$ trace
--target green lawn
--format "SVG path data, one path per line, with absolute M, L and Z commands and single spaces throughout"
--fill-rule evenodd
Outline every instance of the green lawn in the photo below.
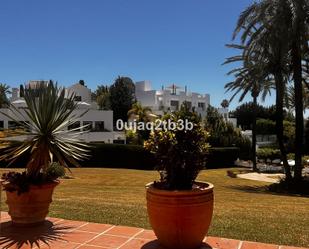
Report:
M 278 195 L 267 193 L 264 189 L 266 183 L 227 177 L 225 168 L 217 170 L 205 170 L 200 175 L 198 179 L 211 182 L 215 185 L 215 207 L 213 219 L 209 234 L 216 236 L 246 240 L 300 246 L 309 246 L 309 198 L 293 196 Z M 103 223 L 117 224 L 150 228 L 147 219 L 145 203 L 145 184 L 158 178 L 158 172 L 120 169 L 96 169 L 81 168 L 72 170 L 75 178 L 64 180 L 56 190 L 50 212 L 50 216 L 79 220 L 84 220 Z M 7 210 L 4 201 L 4 197 L 2 194 L 2 209 Z

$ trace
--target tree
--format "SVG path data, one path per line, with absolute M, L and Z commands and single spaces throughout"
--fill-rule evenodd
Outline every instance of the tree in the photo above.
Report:
M 222 108 L 228 108 L 229 106 L 229 101 L 227 99 L 223 99 L 225 100 L 222 100 L 221 104 Z
M 291 85 L 287 88 L 286 99 L 286 107 L 290 110 L 295 110 L 296 103 L 295 96 L 295 89 L 293 85 Z M 305 110 L 305 109 L 309 108 L 309 90 L 306 86 L 304 82 L 303 85 L 303 102 L 304 112 Z
M 20 84 L 20 97 L 24 97 L 24 85 L 22 84 Z
M 208 139 L 210 145 L 214 147 L 231 147 L 235 146 L 240 148 L 241 158 L 247 159 L 251 157 L 250 148 L 251 150 L 251 142 L 247 137 L 243 136 L 240 129 L 234 127 L 232 123 L 225 121 L 223 117 L 215 107 L 209 106 L 207 109 L 207 114 L 205 118 L 205 127 L 207 131 L 208 131 L 210 135 Z
M 9 101 L 7 97 L 8 96 L 6 95 L 11 93 L 10 88 L 8 85 L 1 83 L 0 84 L 0 108 L 1 108 L 5 107 L 9 105 Z
M 93 97 L 97 103 L 100 109 L 105 110 L 110 110 L 111 108 L 110 95 L 109 88 L 108 86 L 100 85 L 99 85 L 94 93 L 94 95 Z
M 261 55 L 259 59 L 268 66 L 265 68 L 274 78 L 276 89 L 276 114 L 277 136 L 282 158 L 286 173 L 286 180 L 289 182 L 292 178 L 289 166 L 287 162 L 286 151 L 283 141 L 283 108 L 284 104 L 283 97 L 285 93 L 287 82 L 292 74 L 295 86 L 296 108 L 296 145 L 297 151 L 296 156 L 295 177 L 298 181 L 301 177 L 301 170 L 302 166 L 301 159 L 303 123 L 302 90 L 302 67 L 301 63 L 302 47 L 306 47 L 304 40 L 307 40 L 308 34 L 306 29 L 308 16 L 308 1 L 304 0 L 264 0 L 251 4 L 240 16 L 234 34 L 234 38 L 241 32 L 241 42 L 249 48 L 249 53 L 259 50 Z
M 133 104 L 131 109 L 128 112 L 128 117 L 131 118 L 135 119 L 138 122 L 145 122 L 143 123 L 151 122 L 153 119 L 152 111 L 151 108 L 147 107 L 143 107 L 139 102 L 137 102 Z M 146 130 L 137 130 L 137 136 L 138 142 L 139 144 L 143 144 L 143 142 L 149 138 L 150 132 L 151 131 L 144 129 Z
M 86 86 L 84 80 L 79 80 L 79 84 L 83 86 Z
M 111 109 L 113 110 L 114 114 L 114 123 L 116 123 L 118 119 L 125 121 L 127 120 L 127 114 L 128 112 L 136 101 L 135 96 L 135 86 L 133 82 L 130 78 L 126 77 L 120 77 L 120 75 L 110 87 L 110 97 Z
M 240 103 L 244 98 L 249 91 L 253 99 L 252 126 L 252 153 L 253 171 L 257 171 L 256 152 L 256 125 L 257 99 L 261 92 L 263 101 L 265 100 L 267 94 L 270 94 L 270 92 L 273 87 L 273 82 L 269 75 L 265 69 L 265 64 L 260 62 L 255 58 L 259 56 L 259 51 L 255 51 L 255 53 L 249 54 L 247 53 L 248 47 L 240 45 L 233 44 L 227 46 L 241 50 L 241 54 L 236 56 L 231 57 L 226 60 L 225 64 L 238 62 L 242 63 L 241 67 L 238 67 L 230 71 L 228 74 L 233 74 L 235 78 L 234 82 L 227 83 L 225 87 L 228 91 L 235 91 L 230 101 L 239 93 L 241 93 L 239 100 Z M 248 55 L 250 57 L 248 60 Z
M 306 122 L 305 129 L 305 143 L 306 153 L 309 153 L 309 117 Z

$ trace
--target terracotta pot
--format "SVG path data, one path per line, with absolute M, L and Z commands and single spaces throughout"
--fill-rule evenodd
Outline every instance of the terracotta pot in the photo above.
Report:
M 160 243 L 167 248 L 176 249 L 189 249 L 198 248 L 201 244 L 208 231 L 211 221 L 213 210 L 213 184 L 201 182 L 196 182 L 197 185 L 202 187 L 187 191 L 171 191 L 158 189 L 154 187 L 152 182 L 146 185 L 147 193 L 146 192 L 148 214 L 151 225 Z
M 18 195 L 16 191 L 12 192 L 6 191 L 7 199 L 6 203 L 7 203 L 9 208 L 9 212 L 8 212 L 11 217 L 13 223 L 17 225 L 28 225 L 38 223 L 40 223 L 44 221 L 49 211 L 49 207 L 52 200 L 52 196 L 54 189 L 59 183 L 59 181 L 54 181 L 55 182 L 37 186 L 35 185 L 31 185 L 29 191 Z

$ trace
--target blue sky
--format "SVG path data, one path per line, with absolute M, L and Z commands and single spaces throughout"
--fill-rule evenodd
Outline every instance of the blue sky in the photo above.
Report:
M 191 91 L 211 94 L 211 104 L 219 106 L 223 98 L 229 98 L 231 94 L 225 94 L 224 85 L 232 79 L 225 75 L 230 67 L 221 65 L 226 57 L 235 54 L 235 51 L 225 48 L 225 44 L 231 42 L 232 33 L 239 13 L 252 1 L 246 0 L 185 0 L 158 0 L 154 1 L 146 0 L 64 0 L 43 1 L 39 0 L 5 0 L 0 2 L 0 81 L 15 87 L 31 79 L 53 79 L 66 87 L 82 78 L 90 88 L 95 89 L 98 84 L 110 84 L 119 75 L 130 76 L 134 81 L 145 80 L 151 80 L 155 89 L 160 89 L 162 85 L 173 83 L 188 87 Z M 232 108 L 239 104 L 236 99 L 232 104 Z M 274 102 L 272 96 L 266 104 Z

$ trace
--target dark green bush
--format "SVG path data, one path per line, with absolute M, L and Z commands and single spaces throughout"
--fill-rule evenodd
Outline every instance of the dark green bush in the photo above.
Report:
M 211 147 L 209 150 L 209 154 L 207 158 L 206 167 L 206 168 L 210 168 L 212 169 L 217 168 L 221 168 L 230 167 L 234 166 L 234 162 L 239 158 L 240 154 L 240 148 L 236 147 Z
M 91 143 L 90 153 L 91 157 L 85 161 L 81 161 L 80 163 L 82 167 L 100 167 L 117 168 L 140 169 L 153 169 L 154 167 L 153 159 L 151 153 L 147 152 L 142 146 L 136 145 L 111 144 L 98 143 Z
M 117 168 L 140 169 L 153 169 L 154 167 L 153 159 L 151 153 L 147 152 L 142 146 L 134 145 L 113 144 L 97 143 L 90 143 L 90 158 L 84 160 L 79 162 L 82 167 L 96 167 Z M 10 165 L 11 168 L 25 168 L 25 162 L 30 155 L 25 153 L 23 156 Z M 9 163 L 2 161 L 0 163 L 0 167 L 7 167 Z M 3 149 L 0 149 L 0 153 L 2 153 Z
M 281 154 L 279 149 L 265 148 L 259 148 L 257 151 L 257 155 L 258 159 L 263 159 L 265 161 L 269 159 L 270 160 L 279 159 L 281 158 Z
M 274 121 L 267 119 L 258 119 L 256 123 L 256 126 L 257 134 L 265 135 L 268 134 L 276 134 L 276 125 L 275 121 Z

